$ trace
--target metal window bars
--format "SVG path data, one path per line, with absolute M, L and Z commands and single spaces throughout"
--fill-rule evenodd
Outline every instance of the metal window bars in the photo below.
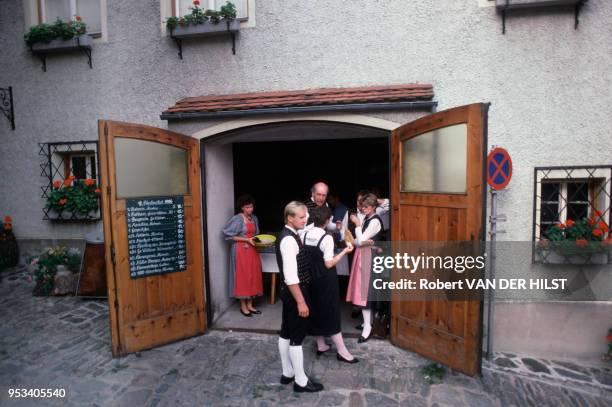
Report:
M 534 168 L 534 191 L 532 239 L 533 243 L 532 258 L 532 263 L 550 264 L 589 265 L 608 264 L 612 263 L 612 246 L 610 242 L 586 239 L 586 242 L 568 238 L 560 242 L 552 242 L 547 238 L 545 228 L 556 222 L 565 224 L 569 218 L 575 222 L 583 219 L 572 219 L 572 215 L 577 213 L 571 206 L 588 205 L 587 216 L 593 219 L 596 225 L 601 225 L 608 231 L 603 231 L 602 238 L 610 236 L 609 228 L 612 223 L 612 165 L 599 165 L 597 166 L 572 166 L 538 167 Z M 551 195 L 544 196 L 542 185 L 546 183 L 559 185 L 557 196 L 557 212 L 555 221 L 543 220 L 546 204 L 550 204 Z M 580 184 L 587 185 L 588 190 L 585 194 L 581 189 Z M 568 186 L 572 184 L 578 184 L 573 191 Z
M 101 219 L 100 203 L 98 197 L 98 209 L 85 214 L 64 210 L 59 213 L 51 208 L 47 208 L 46 204 L 53 190 L 53 182 L 59 180 L 62 182 L 70 175 L 72 175 L 72 163 L 70 158 L 74 156 L 93 155 L 95 162 L 90 162 L 86 172 L 87 177 L 95 179 L 99 186 L 99 180 L 96 175 L 99 174 L 98 145 L 98 140 L 89 140 L 85 141 L 59 142 L 39 143 L 39 152 L 41 173 L 40 175 L 45 181 L 41 187 L 41 196 L 43 200 L 43 220 L 48 220 L 62 222 L 94 222 Z

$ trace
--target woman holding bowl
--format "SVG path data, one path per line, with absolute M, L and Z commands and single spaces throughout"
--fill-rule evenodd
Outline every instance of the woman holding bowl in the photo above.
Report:
M 263 287 L 260 256 L 255 247 L 254 236 L 259 233 L 258 219 L 254 214 L 254 199 L 249 195 L 242 195 L 237 200 L 236 207 L 240 212 L 229 219 L 223 231 L 225 238 L 233 243 L 230 252 L 229 295 L 240 300 L 240 312 L 247 317 L 251 317 L 255 314 L 262 314 L 253 305 L 253 299 L 263 294 Z

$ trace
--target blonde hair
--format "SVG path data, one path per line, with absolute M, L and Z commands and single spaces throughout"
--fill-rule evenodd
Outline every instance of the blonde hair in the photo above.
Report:
M 369 193 L 364 196 L 363 196 L 359 202 L 360 206 L 371 206 L 376 207 L 378 204 L 377 200 L 377 196 L 371 193 Z
M 301 202 L 297 201 L 291 201 L 290 203 L 286 205 L 284 212 L 284 220 L 286 224 L 288 221 L 288 217 L 291 216 L 296 216 L 299 209 L 302 209 L 306 211 L 307 209 L 306 205 Z

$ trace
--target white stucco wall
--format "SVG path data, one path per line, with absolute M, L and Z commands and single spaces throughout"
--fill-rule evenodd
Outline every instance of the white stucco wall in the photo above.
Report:
M 492 103 L 489 115 L 489 144 L 505 147 L 513 157 L 514 173 L 510 186 L 499 195 L 499 211 L 509 217 L 502 240 L 527 240 L 531 239 L 534 166 L 612 164 L 612 40 L 612 1 L 589 0 L 582 9 L 579 28 L 575 31 L 572 11 L 545 11 L 517 13 L 508 17 L 506 35 L 501 35 L 501 19 L 493 7 L 479 7 L 479 0 L 364 1 L 334 2 L 319 0 L 291 2 L 276 0 L 256 1 L 257 26 L 243 29 L 238 36 L 236 55 L 232 55 L 229 40 L 222 38 L 191 42 L 184 46 L 184 60 L 178 59 L 174 42 L 159 32 L 160 3 L 106 0 L 107 38 L 93 46 L 93 69 L 88 68 L 85 57 L 79 53 L 50 57 L 44 74 L 39 60 L 31 55 L 22 38 L 27 28 L 21 1 L 0 0 L 0 87 L 13 86 L 17 130 L 11 131 L 7 121 L 0 115 L 0 215 L 11 215 L 18 238 L 79 238 L 96 225 L 56 224 L 42 220 L 41 178 L 37 142 L 97 139 L 97 119 L 111 119 L 168 127 L 159 117 L 160 112 L 185 96 L 328 87 L 380 85 L 406 83 L 433 83 L 439 110 L 484 100 Z M 193 134 L 224 121 L 174 123 L 172 127 Z M 415 113 L 374 113 L 367 115 L 399 123 Z M 603 316 L 601 326 L 610 325 Z

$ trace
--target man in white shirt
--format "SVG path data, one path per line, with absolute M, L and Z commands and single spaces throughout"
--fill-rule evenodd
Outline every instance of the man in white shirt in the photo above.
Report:
M 276 248 L 276 256 L 279 269 L 283 278 L 280 291 L 280 297 L 283 303 L 281 330 L 278 344 L 282 367 L 281 384 L 287 384 L 294 382 L 294 392 L 317 392 L 323 390 L 323 385 L 309 380 L 304 370 L 302 342 L 306 335 L 308 328 L 308 318 L 310 313 L 309 300 L 310 302 L 309 288 L 311 277 L 308 256 L 298 231 L 304 228 L 307 220 L 307 207 L 302 203 L 293 200 L 285 208 L 285 226 L 279 235 Z

